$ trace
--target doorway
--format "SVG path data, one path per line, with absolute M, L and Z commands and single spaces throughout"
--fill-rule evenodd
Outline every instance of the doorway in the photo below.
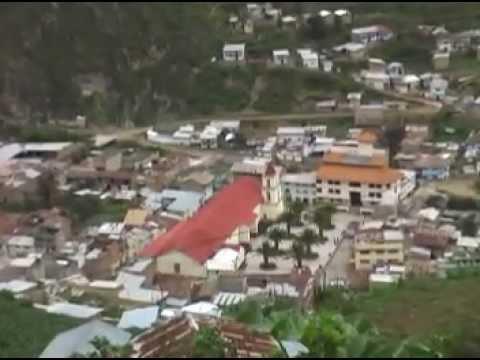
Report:
M 350 204 L 353 206 L 361 206 L 362 204 L 361 200 L 361 196 L 360 192 L 350 192 Z

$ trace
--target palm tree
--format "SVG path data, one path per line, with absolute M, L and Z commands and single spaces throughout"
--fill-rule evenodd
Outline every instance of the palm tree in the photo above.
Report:
M 300 223 L 301 219 L 301 215 L 305 207 L 305 204 L 298 200 L 297 200 L 292 203 L 291 203 L 289 207 L 289 211 L 292 212 L 295 218 L 294 222 L 295 221 L 298 225 Z
M 298 241 L 295 241 L 292 246 L 293 255 L 294 255 L 296 261 L 297 267 L 297 268 L 301 269 L 302 267 L 303 260 L 304 254 L 304 248 L 303 244 Z
M 287 225 L 287 232 L 289 236 L 291 233 L 291 227 L 295 221 L 296 217 L 297 218 L 295 214 L 290 210 L 288 210 L 281 215 L 279 219 L 281 222 L 285 222 Z
M 264 241 L 262 245 L 263 266 L 267 267 L 270 265 L 269 260 L 269 258 L 271 254 L 271 249 L 270 245 L 268 241 Z
M 316 238 L 316 234 L 310 229 L 306 228 L 303 232 L 299 239 L 306 249 L 306 254 L 308 255 L 312 255 L 312 252 L 311 247 L 315 242 Z
M 275 250 L 278 251 L 279 247 L 279 243 L 282 239 L 284 235 L 284 233 L 280 230 L 276 228 L 269 233 L 269 238 L 273 240 L 275 245 Z
M 313 222 L 317 225 L 319 232 L 319 237 L 321 242 L 324 242 L 323 231 L 328 228 L 332 228 L 332 215 L 334 211 L 333 207 L 329 204 L 316 208 L 313 215 Z

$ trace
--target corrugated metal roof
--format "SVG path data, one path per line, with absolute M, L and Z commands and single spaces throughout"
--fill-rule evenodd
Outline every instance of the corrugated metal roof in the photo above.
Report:
M 159 306 L 152 306 L 148 307 L 130 310 L 123 313 L 121 318 L 117 326 L 122 329 L 137 328 L 141 329 L 145 329 L 149 328 L 157 321 L 159 312 Z
M 112 345 L 121 346 L 126 344 L 132 336 L 129 333 L 117 328 L 114 326 L 99 320 L 93 320 L 83 325 L 59 334 L 53 339 L 40 356 L 40 358 L 66 358 L 70 357 L 74 354 L 87 354 L 96 350 L 90 343 L 95 337 L 105 337 Z

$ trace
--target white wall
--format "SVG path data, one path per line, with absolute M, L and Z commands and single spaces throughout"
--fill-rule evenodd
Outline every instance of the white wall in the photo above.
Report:
M 390 189 L 388 189 L 387 185 L 383 185 L 379 188 L 372 188 L 366 183 L 361 184 L 360 187 L 351 187 L 349 182 L 340 182 L 340 185 L 328 184 L 328 181 L 323 181 L 320 183 L 317 182 L 317 197 L 322 199 L 333 200 L 340 202 L 350 202 L 350 192 L 360 192 L 362 205 L 370 205 L 379 204 L 383 197 L 385 191 L 392 190 L 398 196 L 400 189 L 400 181 L 391 184 Z M 374 197 L 370 196 L 371 193 L 380 194 L 380 197 Z M 328 192 L 331 188 L 334 192 L 332 193 Z

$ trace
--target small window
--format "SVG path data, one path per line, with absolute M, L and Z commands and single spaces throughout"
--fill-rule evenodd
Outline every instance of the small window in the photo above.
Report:
M 388 250 L 388 253 L 391 254 L 397 254 L 398 252 L 398 250 Z
M 340 190 L 336 189 L 338 190 L 335 190 L 336 195 L 337 194 L 340 194 Z
M 389 189 L 391 188 L 391 184 L 387 184 L 386 186 L 388 190 Z
M 175 274 L 180 274 L 181 270 L 180 264 L 179 263 L 175 263 L 174 266 L 174 270 Z
M 369 195 L 369 197 L 375 197 L 375 193 L 370 192 Z
M 362 255 L 366 255 L 370 254 L 370 251 L 368 250 L 361 250 L 358 252 Z
M 381 198 L 382 196 L 382 194 L 381 193 L 377 193 L 376 196 L 377 198 Z
M 358 182 L 351 182 L 349 183 L 350 187 L 359 187 L 362 185 Z

